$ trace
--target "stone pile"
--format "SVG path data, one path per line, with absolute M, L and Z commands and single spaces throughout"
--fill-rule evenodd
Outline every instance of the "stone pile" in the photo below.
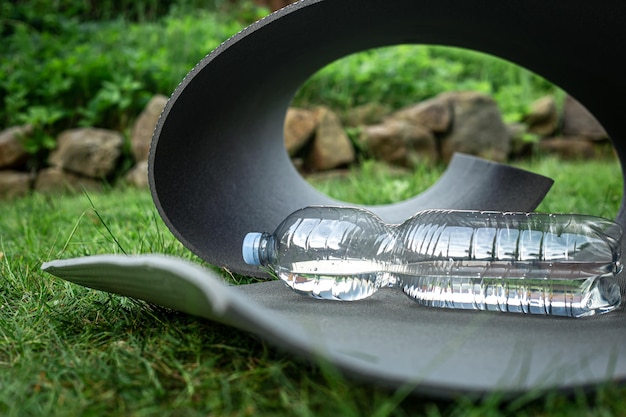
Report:
M 138 187 L 148 187 L 148 163 L 149 151 L 153 133 L 160 116 L 168 100 L 166 96 L 158 95 L 153 97 L 139 116 L 134 124 L 131 135 L 131 149 L 133 158 L 135 165 L 126 176 L 127 182 Z
M 460 152 L 479 156 L 498 161 L 506 161 L 511 147 L 511 136 L 503 121 L 496 102 L 488 96 L 474 92 L 461 92 L 457 93 L 444 93 L 434 98 L 390 114 L 379 124 L 362 127 L 360 140 L 376 159 L 410 168 L 425 163 L 449 162 L 455 152 Z
M 30 173 L 19 170 L 27 164 L 29 156 L 22 144 L 22 138 L 32 134 L 33 130 L 31 126 L 16 126 L 0 132 L 0 198 L 13 198 L 25 195 L 30 191 L 33 177 Z
M 31 126 L 19 126 L 0 131 L 0 199 L 9 199 L 24 196 L 33 191 L 58 194 L 71 192 L 101 190 L 105 181 L 117 177 L 124 146 L 124 138 L 119 132 L 95 128 L 77 128 L 64 131 L 59 134 L 56 141 L 57 145 L 47 158 L 47 166 L 37 172 L 30 171 L 28 164 L 30 156 L 23 147 L 24 140 L 34 133 Z M 134 166 L 126 175 L 127 182 L 138 187 L 148 187 L 147 169 L 149 149 L 153 131 L 160 115 L 167 101 L 167 97 L 158 95 L 152 98 L 135 123 L 130 140 L 130 145 Z
M 123 136 L 117 132 L 93 128 L 81 128 L 64 131 L 58 136 L 56 149 L 49 155 L 47 167 L 35 173 L 28 170 L 28 162 L 29 156 L 22 145 L 23 141 L 33 131 L 30 126 L 10 128 L 0 133 L 0 198 L 12 198 L 26 195 L 32 190 L 47 193 L 57 193 L 81 190 L 100 190 L 104 179 L 108 178 L 115 169 L 122 150 Z
M 560 112 L 554 97 L 544 97 L 533 104 L 521 123 L 505 125 L 496 103 L 491 97 L 475 92 L 449 92 L 409 107 L 391 112 L 384 106 L 374 103 L 353 109 L 342 118 L 326 107 L 311 109 L 290 108 L 286 114 L 284 134 L 285 147 L 295 166 L 303 173 L 326 171 L 348 166 L 356 162 L 358 152 L 392 165 L 410 169 L 422 164 L 447 163 L 456 151 L 502 162 L 530 155 L 534 152 L 554 153 L 563 158 L 591 158 L 596 156 L 602 145 L 609 143 L 606 132 L 590 113 L 571 97 L 567 97 Z M 0 132 L 0 199 L 14 198 L 26 195 L 33 190 L 46 193 L 57 193 L 101 189 L 104 181 L 120 177 L 120 171 L 130 160 L 134 166 L 125 176 L 126 182 L 139 187 L 148 187 L 147 169 L 149 149 L 154 129 L 168 98 L 159 95 L 152 98 L 133 126 L 129 146 L 125 147 L 123 136 L 118 132 L 94 128 L 78 128 L 61 132 L 57 138 L 57 146 L 48 157 L 46 167 L 36 172 L 29 170 L 29 155 L 22 144 L 34 132 L 31 126 L 12 127 Z M 130 148 L 130 155 L 124 155 L 124 148 Z M 528 141 L 529 137 L 540 140 Z
M 322 171 L 348 165 L 355 161 L 355 147 L 364 151 L 371 157 L 395 165 L 412 168 L 419 164 L 447 163 L 456 151 L 480 156 L 499 161 L 506 161 L 510 152 L 512 139 L 510 131 L 503 121 L 496 103 L 492 98 L 475 92 L 446 93 L 416 105 L 388 114 L 375 114 L 386 111 L 384 107 L 370 106 L 355 109 L 353 113 L 347 115 L 344 124 L 328 109 L 323 107 L 313 110 L 289 108 L 285 123 L 285 145 L 296 166 L 304 172 Z M 356 129 L 358 133 L 352 142 L 345 132 L 345 127 Z
M 314 110 L 297 109 L 293 108 L 289 109 L 286 115 L 284 134 L 285 146 L 295 166 L 302 171 L 324 171 L 348 165 L 355 161 L 355 150 L 338 116 L 327 107 L 320 107 Z
M 552 97 L 546 97 L 536 102 L 524 121 L 528 127 L 528 131 L 541 136 L 542 140 L 538 144 L 538 148 L 541 152 L 555 154 L 564 159 L 590 159 L 606 151 L 606 144 L 610 142 L 608 134 L 591 113 L 571 96 L 567 96 L 564 101 L 561 115 L 559 115 L 556 103 Z
M 473 155 L 500 162 L 527 157 L 538 151 L 559 156 L 565 159 L 586 159 L 595 157 L 604 149 L 609 141 L 607 134 L 598 122 L 583 106 L 571 97 L 567 97 L 560 112 L 555 98 L 550 96 L 544 97 L 532 104 L 530 110 L 521 123 L 506 124 L 495 101 L 489 96 L 475 92 L 447 92 L 428 100 L 391 113 L 383 106 L 372 104 L 356 108 L 344 117 L 343 126 L 336 126 L 340 119 L 328 115 L 330 111 L 325 109 L 315 111 L 291 108 L 287 114 L 285 130 L 285 144 L 297 167 L 306 173 L 335 168 L 351 163 L 354 159 L 354 150 L 348 149 L 349 140 L 345 134 L 333 134 L 334 149 L 324 142 L 325 133 L 320 120 L 321 111 L 327 121 L 333 120 L 335 132 L 350 130 L 358 132 L 352 140 L 353 147 L 373 158 L 393 165 L 411 169 L 421 164 L 448 163 L 455 152 Z M 323 164 L 316 156 L 322 155 L 318 148 L 326 148 L 333 159 Z

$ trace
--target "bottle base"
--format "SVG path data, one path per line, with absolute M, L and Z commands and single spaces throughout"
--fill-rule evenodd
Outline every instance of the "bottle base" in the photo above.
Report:
M 605 275 L 574 279 L 474 278 L 449 276 L 431 277 L 403 277 L 401 285 L 402 289 L 407 296 L 421 305 L 441 308 L 478 310 L 569 317 L 585 317 L 608 313 L 621 305 L 621 294 L 619 286 L 611 273 Z

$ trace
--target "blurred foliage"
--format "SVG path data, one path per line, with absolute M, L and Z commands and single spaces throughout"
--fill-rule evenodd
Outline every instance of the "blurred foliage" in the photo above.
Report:
M 370 50 L 354 54 L 330 64 L 318 72 L 303 85 L 294 99 L 294 104 L 304 107 L 323 104 L 338 110 L 347 110 L 353 107 L 373 102 L 397 109 L 428 99 L 442 92 L 470 90 L 491 95 L 498 103 L 507 121 L 519 121 L 530 103 L 545 94 L 560 94 L 557 88 L 539 76 L 507 61 L 485 54 L 463 49 L 428 45 L 401 45 Z
M 72 0 L 13 0 L 0 3 L 0 33 L 3 58 L 0 62 L 0 127 L 29 123 L 34 126 L 36 134 L 27 145 L 28 151 L 41 156 L 54 145 L 54 136 L 63 129 L 86 125 L 113 129 L 125 133 L 153 94 L 169 95 L 193 66 L 222 42 L 252 22 L 270 12 L 248 0 Z M 305 83 L 295 96 L 294 105 L 304 106 L 327 105 L 340 112 L 368 102 L 382 103 L 393 109 L 416 103 L 444 91 L 459 90 L 476 90 L 492 95 L 498 102 L 507 120 L 517 120 L 532 100 L 545 93 L 554 92 L 554 87 L 539 77 L 499 59 L 464 50 L 431 46 L 401 45 L 358 53 L 328 65 Z
M 54 146 L 54 135 L 63 129 L 78 126 L 97 126 L 125 132 L 152 95 L 159 93 L 169 95 L 190 69 L 209 52 L 246 25 L 267 13 L 265 9 L 258 9 L 250 3 L 218 1 L 178 0 L 137 2 L 120 0 L 111 0 L 99 2 L 62 0 L 52 1 L 40 0 L 20 1 L 3 2 L 0 8 L 3 58 L 0 62 L 0 127 L 28 123 L 34 125 L 36 139 L 27 144 L 30 152 L 39 153 Z
M 259 13 L 264 14 L 268 11 L 257 7 L 250 1 L 238 0 L 97 0 L 6 0 L 0 4 L 0 33 L 4 36 L 11 34 L 17 25 L 25 24 L 38 31 L 57 31 L 62 30 L 63 22 L 67 20 L 88 21 L 101 21 L 122 19 L 133 22 L 154 22 L 174 11 L 192 13 L 199 10 L 236 15 L 249 23 L 258 18 Z

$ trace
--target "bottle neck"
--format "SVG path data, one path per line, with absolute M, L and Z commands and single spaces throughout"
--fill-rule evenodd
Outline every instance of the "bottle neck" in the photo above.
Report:
M 251 232 L 244 237 L 242 248 L 242 255 L 245 262 L 250 265 L 268 265 L 270 260 L 270 255 L 268 251 L 270 251 L 273 244 L 273 236 L 267 233 Z
M 271 257 L 271 253 L 273 248 L 273 244 L 274 238 L 271 234 L 267 233 L 262 233 L 262 234 L 258 242 L 258 257 L 260 265 L 266 266 L 270 264 Z

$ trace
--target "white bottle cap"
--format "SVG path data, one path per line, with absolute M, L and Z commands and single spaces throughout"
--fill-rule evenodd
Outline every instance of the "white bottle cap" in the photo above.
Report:
M 247 264 L 252 265 L 260 265 L 259 250 L 262 234 L 257 232 L 249 232 L 245 237 L 243 241 L 242 250 L 243 259 Z

